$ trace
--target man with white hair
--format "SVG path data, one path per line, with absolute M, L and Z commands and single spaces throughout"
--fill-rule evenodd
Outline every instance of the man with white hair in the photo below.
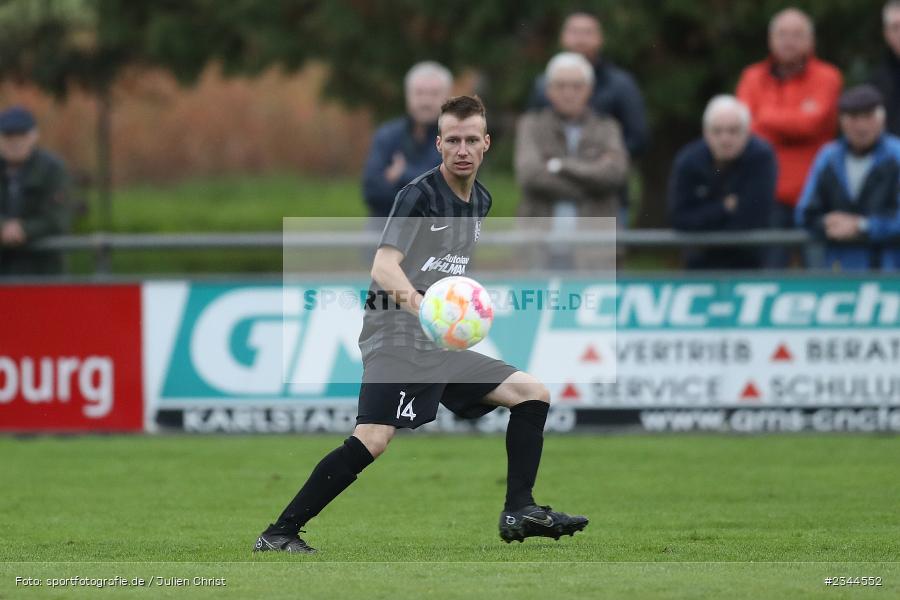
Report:
M 886 121 L 886 130 L 895 136 L 900 135 L 900 0 L 889 0 L 882 9 L 883 36 L 887 46 L 881 63 L 871 79 L 871 83 L 879 89 L 885 99 Z
M 703 137 L 687 145 L 677 154 L 669 182 L 668 201 L 670 220 L 675 229 L 690 231 L 734 231 L 767 228 L 769 224 L 775 191 L 776 175 L 775 155 L 768 143 L 750 133 L 751 119 L 749 109 L 734 96 L 720 95 L 709 101 L 703 116 Z M 688 251 L 685 258 L 687 269 L 758 269 L 764 265 L 764 251 L 753 248 L 714 248 Z
M 632 160 L 638 158 L 648 146 L 649 132 L 644 99 L 639 87 L 632 74 L 614 63 L 604 54 L 605 36 L 602 24 L 597 15 L 584 10 L 576 10 L 565 17 L 559 34 L 559 44 L 563 51 L 581 54 L 590 64 L 594 75 L 588 104 L 595 113 L 613 118 L 620 126 L 625 146 Z M 550 105 L 546 75 L 542 74 L 535 79 L 528 105 L 528 110 L 540 110 Z M 627 227 L 629 198 L 627 180 L 619 189 L 620 202 L 619 223 L 621 227 Z
M 434 143 L 438 135 L 437 122 L 441 106 L 450 96 L 453 80 L 452 75 L 448 69 L 436 62 L 424 61 L 416 64 L 407 72 L 404 81 L 407 114 L 384 124 L 375 132 L 363 176 L 363 192 L 370 214 L 374 219 L 372 228 L 380 231 L 393 205 L 396 194 L 411 180 L 441 163 L 441 157 Z
M 565 52 L 553 56 L 546 69 L 547 90 L 550 106 L 540 111 L 525 114 L 518 123 L 514 162 L 517 180 L 524 193 L 519 215 L 530 217 L 551 217 L 560 203 L 571 203 L 574 215 L 585 217 L 615 217 L 617 213 L 617 191 L 625 182 L 628 166 L 628 158 L 619 124 L 614 119 L 594 114 L 588 103 L 593 84 L 593 68 L 581 54 Z
M 565 52 L 552 57 L 546 69 L 547 93 L 551 105 L 539 112 L 527 112 L 518 122 L 514 161 L 516 176 L 522 192 L 522 201 L 518 209 L 521 217 L 554 217 L 552 227 L 556 229 L 596 228 L 606 221 L 579 219 L 585 217 L 607 217 L 612 225 L 618 213 L 619 191 L 626 180 L 628 167 L 628 156 L 619 124 L 612 118 L 598 115 L 591 110 L 588 102 L 593 84 L 593 68 L 581 54 Z M 551 248 L 548 267 L 569 268 L 576 262 L 578 267 L 613 268 L 614 255 L 590 258 L 589 252 L 581 252 L 575 257 L 568 248 Z
M 737 87 L 737 97 L 749 107 L 753 119 L 752 131 L 771 144 L 777 156 L 779 173 L 776 190 L 776 203 L 773 210 L 773 225 L 778 228 L 793 228 L 793 213 L 807 174 L 817 151 L 834 136 L 837 122 L 837 102 L 842 86 L 842 76 L 836 67 L 817 58 L 814 54 L 815 35 L 813 22 L 807 14 L 795 8 L 787 8 L 774 15 L 769 24 L 769 58 L 749 66 L 743 72 Z M 790 261 L 790 255 L 785 248 L 775 248 L 770 255 L 770 267 L 785 268 Z
M 818 154 L 796 210 L 796 221 L 817 237 L 826 240 L 825 263 L 817 266 L 835 270 L 860 270 L 879 269 L 885 271 L 900 271 L 900 219 L 898 215 L 898 195 L 900 191 L 900 139 L 886 133 L 884 101 L 877 89 L 870 85 L 860 85 L 848 90 L 841 96 L 839 106 L 842 137 L 826 145 Z
M 605 41 L 602 24 L 596 15 L 580 9 L 567 15 L 560 30 L 559 43 L 563 51 L 581 54 L 590 63 L 593 74 L 589 104 L 593 110 L 599 114 L 610 116 L 618 122 L 622 130 L 624 141 L 629 153 L 633 157 L 641 153 L 648 143 L 648 128 L 643 97 L 633 76 L 613 63 L 602 54 Z M 545 74 L 535 80 L 528 108 L 539 110 L 550 105 Z

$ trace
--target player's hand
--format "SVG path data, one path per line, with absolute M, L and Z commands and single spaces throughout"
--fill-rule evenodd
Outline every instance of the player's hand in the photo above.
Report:
M 406 304 L 409 308 L 410 312 L 418 316 L 421 304 L 424 299 L 424 295 L 417 291 L 415 294 L 410 297 L 410 301 Z
M 20 219 L 10 219 L 3 222 L 2 228 L 0 228 L 0 242 L 6 246 L 19 246 L 25 243 L 26 239 L 26 235 Z
M 401 152 L 397 152 L 393 156 L 392 162 L 384 172 L 385 178 L 392 184 L 396 182 L 402 175 L 406 168 L 407 164 L 404 156 Z
M 824 219 L 825 231 L 827 238 L 840 241 L 852 240 L 860 235 L 860 216 L 840 211 L 834 211 L 827 214 Z

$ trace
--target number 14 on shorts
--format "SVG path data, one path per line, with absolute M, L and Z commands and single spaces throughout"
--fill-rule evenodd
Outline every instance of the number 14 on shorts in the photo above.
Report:
M 396 418 L 399 420 L 402 417 L 408 417 L 412 421 L 416 418 L 416 414 L 413 411 L 413 402 L 416 397 L 412 397 L 407 403 L 405 399 L 406 395 L 406 391 L 400 391 L 400 397 L 398 405 Z

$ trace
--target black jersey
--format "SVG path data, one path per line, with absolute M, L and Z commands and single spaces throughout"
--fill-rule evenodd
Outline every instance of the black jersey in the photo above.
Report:
M 440 170 L 438 166 L 413 180 L 398 193 L 378 246 L 394 246 L 405 254 L 400 266 L 414 287 L 422 293 L 435 282 L 445 277 L 456 275 L 469 276 L 473 249 L 479 235 L 482 221 L 490 211 L 491 197 L 485 187 L 476 181 L 468 202 L 461 200 L 450 188 Z M 377 282 L 372 281 L 369 288 L 359 345 L 364 359 L 374 350 L 384 347 L 411 347 L 424 350 L 438 349 L 424 334 L 416 316 L 398 307 Z

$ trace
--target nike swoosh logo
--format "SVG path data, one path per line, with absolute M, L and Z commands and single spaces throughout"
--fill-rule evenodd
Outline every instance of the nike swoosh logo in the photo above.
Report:
M 549 527 L 553 525 L 553 520 L 550 516 L 546 516 L 542 519 L 538 519 L 534 517 L 528 516 L 524 516 L 522 520 L 527 520 L 546 527 Z
M 441 231 L 441 230 L 445 229 L 450 226 L 449 225 L 441 226 L 443 227 L 438 227 L 436 228 L 434 224 L 432 224 L 430 230 L 433 232 Z

